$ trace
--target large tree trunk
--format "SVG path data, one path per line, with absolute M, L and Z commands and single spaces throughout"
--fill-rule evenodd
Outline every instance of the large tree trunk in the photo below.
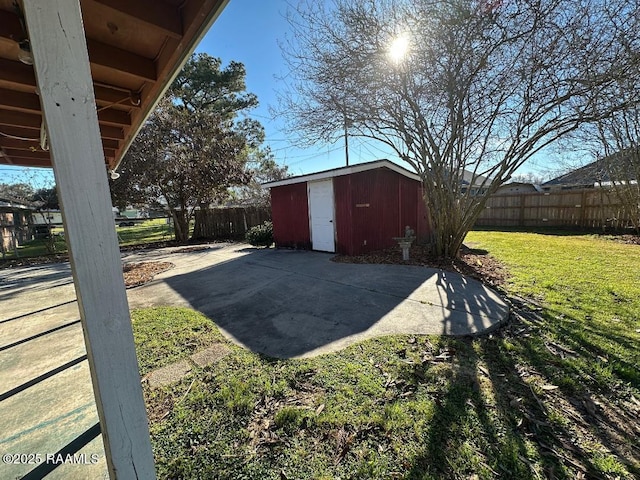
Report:
M 452 195 L 451 192 L 446 192 L 442 189 L 432 188 L 434 189 L 426 189 L 424 200 L 429 213 L 431 230 L 430 241 L 431 252 L 438 257 L 453 259 L 457 258 L 467 233 L 472 229 L 477 219 L 484 208 L 488 197 L 488 193 L 476 196 L 468 196 L 468 194 Z
M 179 210 L 173 209 L 171 211 L 174 222 L 174 233 L 176 242 L 180 244 L 184 244 L 188 243 L 189 237 L 189 219 L 187 213 L 183 209 Z

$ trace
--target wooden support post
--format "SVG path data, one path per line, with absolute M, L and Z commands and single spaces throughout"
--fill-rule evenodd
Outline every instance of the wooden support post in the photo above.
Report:
M 96 402 L 111 479 L 154 479 L 155 474 L 146 413 L 144 404 L 118 245 L 113 219 L 91 75 L 79 0 L 23 0 L 25 17 L 29 33 L 40 97 L 49 135 L 51 153 L 61 205 Z

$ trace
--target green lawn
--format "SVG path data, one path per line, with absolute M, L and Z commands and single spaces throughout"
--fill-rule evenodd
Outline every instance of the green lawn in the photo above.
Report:
M 231 345 L 232 352 L 212 367 L 196 371 L 178 384 L 157 391 L 145 386 L 158 478 L 293 479 L 442 479 L 640 478 L 640 379 L 638 371 L 640 360 L 640 247 L 593 236 L 563 236 L 473 231 L 467 240 L 505 263 L 512 277 L 503 288 L 514 303 L 514 320 L 487 338 L 469 339 L 417 336 L 395 336 L 366 341 L 334 354 L 307 360 L 274 360 Z M 133 323 L 143 372 L 185 356 L 213 342 L 224 341 L 210 320 L 191 310 L 170 308 L 134 312 Z M 435 357 L 446 352 L 450 360 Z
M 169 241 L 174 239 L 173 226 L 166 224 L 166 219 L 153 219 L 135 225 L 130 227 L 120 227 L 114 224 L 120 246 L 128 246 L 165 241 Z M 37 257 L 50 255 L 53 253 L 46 247 L 49 240 L 43 239 L 36 239 L 18 247 L 18 257 L 22 258 Z M 67 246 L 64 237 L 64 232 L 62 228 L 53 228 L 55 249 L 55 254 L 62 254 L 67 252 Z M 11 252 L 4 257 L 7 259 L 16 259 L 15 253 Z
M 167 224 L 165 219 L 155 219 L 143 222 L 130 227 L 116 227 L 116 231 L 118 235 L 119 245 L 124 246 L 165 241 L 169 241 L 174 239 L 173 225 Z

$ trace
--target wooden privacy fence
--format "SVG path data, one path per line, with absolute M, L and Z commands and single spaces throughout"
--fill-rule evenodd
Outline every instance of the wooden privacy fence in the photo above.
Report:
M 476 226 L 525 227 L 539 227 L 543 226 L 558 227 L 603 228 L 625 228 L 631 224 L 629 215 L 614 192 L 603 189 L 589 189 L 539 193 L 529 193 L 492 196 L 487 202 L 486 207 L 476 222 Z
M 251 227 L 262 224 L 264 221 L 271 220 L 271 209 L 268 207 L 224 207 L 220 208 L 213 208 L 196 211 L 193 239 L 242 239 Z

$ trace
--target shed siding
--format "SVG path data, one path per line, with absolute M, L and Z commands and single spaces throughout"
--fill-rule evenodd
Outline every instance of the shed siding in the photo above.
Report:
M 400 200 L 398 212 L 399 221 L 398 228 L 398 236 L 402 236 L 404 233 L 405 226 L 409 226 L 419 234 L 419 229 L 417 221 L 418 215 L 418 203 L 416 200 L 417 195 L 416 190 L 419 189 L 416 182 L 410 179 L 399 177 L 399 194 Z
M 419 240 L 425 240 L 429 232 L 429 225 L 420 182 L 399 174 L 387 168 L 378 168 L 360 172 L 333 177 L 336 239 L 335 249 L 337 254 L 356 255 L 397 246 L 393 238 L 403 236 L 406 224 L 414 229 Z M 271 187 L 272 209 L 276 246 L 311 249 L 307 187 L 307 182 Z
M 335 218 L 336 232 L 336 253 L 349 255 L 353 255 L 353 232 L 354 226 L 352 220 L 352 214 L 351 175 L 333 177 L 334 187 Z
M 276 247 L 282 247 L 306 249 L 310 249 L 311 247 L 307 190 L 307 185 L 305 181 L 300 183 L 275 187 L 271 189 L 271 200 L 274 238 Z
M 399 177 L 401 192 L 401 207 L 400 209 L 402 221 L 400 226 L 403 234 L 405 226 L 410 226 L 416 233 L 417 240 L 426 240 L 430 232 L 428 215 L 423 196 L 424 194 L 422 186 L 419 182 L 405 177 Z
M 401 213 L 401 197 L 400 182 L 401 176 L 387 169 L 377 169 L 334 178 L 336 204 L 337 252 L 349 255 L 355 255 L 386 248 L 396 245 L 393 238 L 401 235 L 404 217 Z M 416 214 L 414 209 L 413 218 Z M 417 181 L 412 183 L 418 185 Z

